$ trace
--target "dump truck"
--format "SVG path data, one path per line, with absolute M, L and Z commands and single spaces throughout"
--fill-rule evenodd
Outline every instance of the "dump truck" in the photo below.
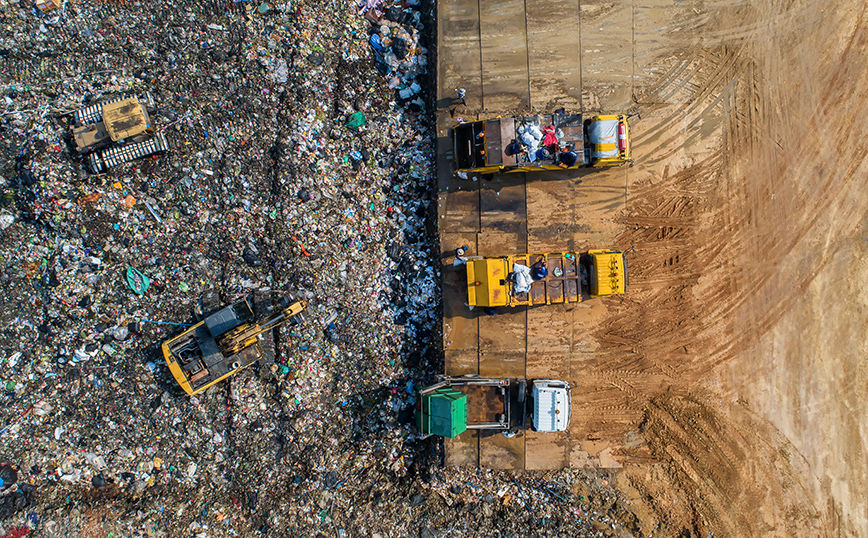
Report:
M 628 285 L 626 257 L 623 252 L 609 249 L 590 250 L 585 256 L 574 252 L 512 255 L 501 257 L 481 257 L 475 256 L 466 258 L 466 269 L 468 292 L 468 305 L 472 307 L 529 306 L 578 303 L 583 299 L 582 287 L 583 257 L 587 266 L 584 270 L 589 277 L 589 294 L 591 298 L 625 293 Z M 541 278 L 534 278 L 533 269 L 542 260 L 546 260 L 547 274 Z
M 627 115 L 597 115 L 584 120 L 582 114 L 551 114 L 519 117 L 499 118 L 460 123 L 452 128 L 454 146 L 455 170 L 459 177 L 490 174 L 618 166 L 632 162 L 629 125 Z M 544 134 L 549 127 L 557 142 L 545 145 L 546 138 L 536 136 Z M 530 143 L 522 143 L 518 151 L 513 142 L 523 140 Z
M 72 113 L 69 125 L 72 142 L 76 152 L 84 158 L 86 167 L 91 173 L 98 174 L 123 163 L 168 151 L 168 143 L 163 133 L 157 132 L 151 118 L 151 112 L 154 108 L 153 97 L 148 93 L 142 98 L 124 96 L 92 104 Z
M 252 297 L 245 298 L 212 313 L 179 335 L 164 342 L 161 347 L 164 358 L 175 380 L 188 395 L 195 395 L 264 358 L 274 359 L 273 339 L 263 338 L 269 332 L 281 325 L 288 323 L 295 325 L 303 321 L 302 313 L 307 305 L 304 301 L 296 301 L 258 320 L 251 303 Z
M 422 389 L 417 399 L 416 425 L 424 436 L 435 435 L 452 439 L 468 430 L 488 430 L 511 434 L 526 429 L 529 410 L 533 430 L 541 432 L 565 431 L 569 425 L 571 410 L 571 394 L 569 384 L 563 381 L 544 379 L 531 381 L 529 390 L 525 379 L 493 379 L 474 376 L 444 377 L 436 384 Z

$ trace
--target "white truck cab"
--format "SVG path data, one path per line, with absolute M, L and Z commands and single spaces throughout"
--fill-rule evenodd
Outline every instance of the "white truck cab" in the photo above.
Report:
M 533 430 L 540 432 L 554 432 L 567 430 L 571 417 L 571 392 L 569 384 L 563 381 L 544 379 L 532 380 L 531 397 L 533 407 L 532 414 Z

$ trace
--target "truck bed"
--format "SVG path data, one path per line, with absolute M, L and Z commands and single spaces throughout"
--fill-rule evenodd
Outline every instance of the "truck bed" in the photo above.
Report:
M 534 281 L 529 293 L 518 293 L 511 289 L 510 300 L 512 306 L 523 305 L 531 306 L 549 304 L 577 303 L 582 301 L 581 288 L 579 258 L 576 253 L 551 253 L 547 254 L 537 254 L 517 255 L 508 257 L 508 266 L 509 272 L 513 272 L 513 265 L 517 263 L 531 267 L 544 257 L 547 262 L 548 274 L 544 279 Z M 556 276 L 557 268 L 562 272 L 561 276 Z
M 453 388 L 463 393 L 467 396 L 467 420 L 468 426 L 487 423 L 500 422 L 502 416 L 506 415 L 506 403 L 504 395 L 501 391 L 500 387 L 495 386 L 473 385 L 454 385 Z
M 486 164 L 514 166 L 531 164 L 524 155 L 507 155 L 505 150 L 512 141 L 518 138 L 516 132 L 521 125 L 535 125 L 542 131 L 551 124 L 563 132 L 563 137 L 559 138 L 559 144 L 563 146 L 570 144 L 574 145 L 576 153 L 584 157 L 584 131 L 581 114 L 566 115 L 558 114 L 550 114 L 497 119 L 485 121 L 484 135 L 486 146 Z M 555 165 L 554 159 L 534 161 L 536 165 Z
M 525 154 L 508 155 L 506 150 L 510 143 L 518 138 L 517 132 L 522 125 L 535 125 L 542 131 L 552 124 L 564 134 L 558 139 L 561 146 L 572 145 L 579 158 L 575 166 L 585 166 L 589 164 L 584 147 L 584 133 L 583 118 L 581 114 L 547 114 L 539 115 L 499 118 L 461 124 L 453 130 L 456 168 L 471 170 L 490 166 L 510 168 L 535 167 L 547 166 L 556 168 L 554 159 L 529 161 Z

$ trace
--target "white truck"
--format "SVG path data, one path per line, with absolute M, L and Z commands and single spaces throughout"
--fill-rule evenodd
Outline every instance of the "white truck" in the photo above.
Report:
M 469 375 L 455 378 L 444 377 L 434 385 L 421 389 L 417 403 L 416 424 L 424 436 L 435 435 L 453 438 L 468 430 L 500 431 L 508 436 L 526 428 L 529 414 L 533 430 L 540 432 L 550 432 L 565 431 L 569 425 L 571 414 L 571 395 L 569 383 L 562 381 L 546 379 L 532 380 L 529 385 L 525 379 L 492 379 Z
M 532 418 L 533 430 L 540 432 L 549 432 L 564 431 L 568 428 L 571 417 L 571 392 L 569 384 L 564 381 L 545 379 L 532 381 L 531 386 L 530 404 L 532 408 Z

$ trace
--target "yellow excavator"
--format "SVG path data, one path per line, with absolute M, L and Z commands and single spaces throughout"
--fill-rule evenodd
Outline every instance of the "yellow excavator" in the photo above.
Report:
M 302 311 L 307 307 L 305 301 L 295 301 L 271 315 L 257 320 L 250 302 L 245 298 L 208 316 L 179 335 L 162 343 L 162 352 L 171 373 L 182 389 L 189 395 L 194 395 L 229 377 L 265 357 L 274 358 L 273 340 L 269 332 L 286 323 L 297 324 L 303 321 Z

